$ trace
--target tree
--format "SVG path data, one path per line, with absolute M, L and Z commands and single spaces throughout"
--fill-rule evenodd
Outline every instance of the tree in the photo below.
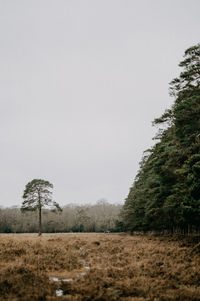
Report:
M 200 118 L 200 43 L 187 49 L 184 55 L 184 60 L 178 65 L 183 69 L 179 77 L 174 79 L 170 84 L 170 94 L 175 97 L 175 101 L 171 109 L 166 110 L 162 116 L 154 120 L 153 124 L 161 126 L 157 135 L 154 139 L 158 141 L 147 154 L 141 163 L 140 168 L 129 194 L 123 207 L 122 216 L 126 230 L 159 230 L 180 231 L 184 233 L 192 231 L 199 231 L 200 205 Z
M 170 94 L 176 97 L 188 95 L 189 94 L 195 90 L 200 88 L 200 43 L 196 45 L 191 47 L 186 50 L 184 56 L 184 60 L 179 63 L 179 66 L 183 68 L 183 71 L 181 72 L 179 77 L 172 80 L 170 84 Z
M 40 179 L 34 179 L 26 185 L 24 192 L 23 197 L 24 200 L 22 204 L 21 209 L 22 212 L 29 211 L 38 211 L 39 217 L 39 230 L 38 234 L 41 235 L 42 233 L 42 208 L 45 208 L 49 206 L 51 207 L 52 211 L 56 212 L 57 211 L 62 211 L 62 210 L 59 205 L 59 204 L 52 200 L 52 194 L 53 184 L 47 181 Z

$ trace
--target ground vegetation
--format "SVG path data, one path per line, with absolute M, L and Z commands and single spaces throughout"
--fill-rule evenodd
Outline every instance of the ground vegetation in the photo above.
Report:
M 40 300 L 101 301 L 140 301 L 144 300 L 181 301 L 198 301 L 200 294 L 200 255 L 199 238 L 195 236 L 166 236 L 158 237 L 150 235 L 143 236 L 139 235 L 99 234 L 71 233 L 66 234 L 44 234 L 40 237 L 35 234 L 0 234 L 0 288 L 1 300 L 23 301 L 28 300 Z

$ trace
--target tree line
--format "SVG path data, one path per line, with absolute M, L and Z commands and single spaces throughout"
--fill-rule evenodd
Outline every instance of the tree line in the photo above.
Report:
M 122 205 L 108 203 L 106 200 L 101 200 L 93 205 L 76 205 L 72 204 L 64 206 L 61 211 L 52 209 L 42 208 L 42 228 L 39 230 L 47 233 L 66 232 L 105 232 L 109 231 L 113 232 L 117 231 L 116 222 L 121 209 Z M 32 211 L 32 210 L 25 212 L 20 208 L 14 207 L 8 208 L 0 208 L 0 233 L 35 233 L 39 232 L 38 215 L 38 210 Z
M 159 129 L 155 139 L 156 143 L 152 148 L 145 151 L 140 164 L 140 168 L 123 207 L 121 214 L 121 227 L 127 231 L 147 231 L 151 230 L 171 232 L 187 233 L 192 232 L 200 232 L 200 43 L 185 50 L 184 58 L 179 65 L 182 69 L 179 77 L 174 79 L 170 84 L 170 95 L 174 97 L 175 101 L 171 108 L 165 111 L 161 117 L 154 120 L 153 125 L 158 125 Z

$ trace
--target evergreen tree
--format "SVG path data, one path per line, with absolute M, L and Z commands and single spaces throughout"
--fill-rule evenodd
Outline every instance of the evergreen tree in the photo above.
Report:
M 52 195 L 53 184 L 47 181 L 40 179 L 34 179 L 26 185 L 24 192 L 23 197 L 24 200 L 22 204 L 21 209 L 22 212 L 29 211 L 38 211 L 39 217 L 39 233 L 37 234 L 41 235 L 42 233 L 42 208 L 47 208 L 45 207 L 51 206 L 51 209 L 55 211 L 61 211 L 61 209 L 59 205 L 54 200 L 53 202 L 51 197 Z
M 124 205 L 122 212 L 123 221 L 127 226 L 127 230 L 140 229 L 145 230 L 149 229 L 162 230 L 167 229 L 171 231 L 175 229 L 179 229 L 184 232 L 199 228 L 200 212 L 200 144 L 200 43 L 198 45 L 191 47 L 185 51 L 184 59 L 179 65 L 183 70 L 180 74 L 179 78 L 175 78 L 170 84 L 170 94 L 175 97 L 175 102 L 171 109 L 166 110 L 162 116 L 154 120 L 153 124 L 166 125 L 159 132 L 155 139 L 159 140 L 143 159 L 137 176 Z

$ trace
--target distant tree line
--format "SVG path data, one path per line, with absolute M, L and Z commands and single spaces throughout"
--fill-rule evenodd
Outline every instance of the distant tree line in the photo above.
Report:
M 195 232 L 200 232 L 200 44 L 185 50 L 184 60 L 178 65 L 183 69 L 179 77 L 174 79 L 170 85 L 170 94 L 175 97 L 175 101 L 171 109 L 166 110 L 162 116 L 154 120 L 154 125 L 159 125 L 160 128 L 156 137 L 157 143 L 150 149 L 144 152 L 143 158 L 140 164 L 140 168 L 123 207 L 120 224 L 121 228 L 128 231 L 147 231 L 152 230 L 184 233 Z
M 117 224 L 118 216 L 123 205 L 117 205 L 111 204 L 104 200 L 102 200 L 93 205 L 68 205 L 64 206 L 62 212 L 43 208 L 42 211 L 42 228 L 43 232 L 49 233 L 64 232 L 100 232 L 109 231 L 114 232 L 118 230 Z M 0 208 L 0 233 L 37 233 L 39 229 L 38 228 L 38 211 L 27 211 L 26 213 L 22 213 L 21 209 L 16 207 L 9 208 Z

